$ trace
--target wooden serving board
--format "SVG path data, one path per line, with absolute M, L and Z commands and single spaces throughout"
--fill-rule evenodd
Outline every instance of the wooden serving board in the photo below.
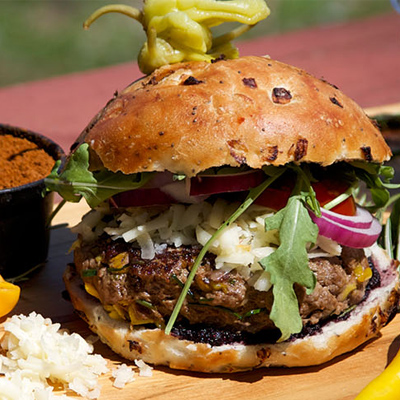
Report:
M 400 314 L 393 321 L 383 329 L 380 335 L 358 349 L 321 366 L 289 369 L 277 368 L 265 369 L 227 375 L 219 374 L 212 375 L 172 370 L 165 368 L 155 368 L 152 377 L 136 377 L 135 381 L 129 384 L 122 390 L 113 387 L 110 373 L 101 377 L 102 393 L 100 399 L 115 400 L 144 399 L 161 400 L 213 399 L 228 400 L 244 399 L 305 400 L 315 399 L 332 400 L 352 400 L 366 384 L 382 372 L 385 367 L 398 351 L 400 346 Z M 32 310 L 62 324 L 63 327 L 87 337 L 91 334 L 85 323 L 76 316 L 70 303 L 63 296 L 64 286 L 62 280 L 62 274 L 67 263 L 72 261 L 72 256 L 68 251 L 75 238 L 67 226 L 76 224 L 88 209 L 86 204 L 66 204 L 54 222 L 60 225 L 52 230 L 49 257 L 48 262 L 28 280 L 21 283 L 21 298 L 13 313 L 18 314 L 29 314 Z M 109 361 L 110 366 L 126 361 L 115 355 L 103 343 L 96 343 L 95 350 Z M 370 111 L 370 116 L 388 111 L 384 106 Z M 400 112 L 400 104 L 391 107 L 389 112 Z

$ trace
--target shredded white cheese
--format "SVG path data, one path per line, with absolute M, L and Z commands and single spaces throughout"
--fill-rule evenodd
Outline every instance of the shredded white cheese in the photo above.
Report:
M 122 239 L 141 249 L 141 256 L 145 259 L 152 259 L 165 248 L 167 244 L 177 247 L 184 245 L 194 245 L 199 244 L 204 246 L 225 220 L 229 218 L 240 204 L 232 203 L 219 199 L 213 204 L 206 201 L 190 205 L 176 204 L 166 207 L 127 208 L 122 214 L 117 215 L 109 222 L 110 217 L 102 218 L 107 214 L 112 214 L 109 209 L 104 207 L 94 210 L 84 217 L 81 223 L 74 228 L 73 232 L 80 233 L 85 241 L 95 240 L 99 236 L 105 232 L 113 239 Z M 270 209 L 257 205 L 253 205 L 234 222 L 228 225 L 213 243 L 209 251 L 216 255 L 216 269 L 228 272 L 235 269 L 253 286 L 258 290 L 263 291 L 269 290 L 271 286 L 269 273 L 263 271 L 259 261 L 276 250 L 279 244 L 279 237 L 276 230 L 270 231 L 265 231 L 265 219 L 273 213 Z M 328 257 L 340 254 L 341 248 L 338 244 L 328 239 L 319 237 L 314 247 L 309 249 L 309 258 Z

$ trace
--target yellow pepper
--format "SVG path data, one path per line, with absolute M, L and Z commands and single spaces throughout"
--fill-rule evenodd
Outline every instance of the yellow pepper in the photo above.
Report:
M 93 284 L 86 282 L 85 281 L 84 285 L 86 292 L 92 296 L 98 299 L 100 299 L 100 296 L 97 290 L 96 289 Z
M 120 253 L 111 259 L 109 263 L 109 267 L 113 269 L 117 270 L 117 272 L 123 272 L 123 268 L 129 264 L 129 253 L 128 252 L 124 252 Z
M 360 263 L 354 270 L 354 273 L 358 282 L 362 283 L 368 280 L 372 277 L 372 272 L 371 268 L 368 267 L 365 269 L 364 270 Z
M 129 316 L 131 323 L 133 326 L 138 325 L 150 324 L 154 322 L 153 320 L 149 319 L 141 319 L 137 317 L 137 313 L 135 304 L 133 304 L 129 306 Z
M 4 280 L 0 274 L 0 317 L 4 316 L 10 312 L 14 308 L 18 301 L 20 296 L 20 287 Z
M 354 400 L 396 400 L 400 398 L 400 353 L 399 351 L 392 361 L 380 375 L 369 383 L 359 394 Z
M 85 30 L 99 17 L 109 12 L 118 12 L 133 18 L 142 24 L 147 36 L 147 40 L 143 46 L 138 57 L 138 63 L 142 72 L 146 74 L 150 73 L 163 65 L 177 63 L 183 61 L 198 61 L 202 60 L 209 61 L 222 55 L 228 58 L 238 58 L 238 50 L 230 42 L 260 21 L 268 16 L 270 12 L 264 0 L 228 0 L 224 1 L 214 0 L 145 0 L 142 12 L 132 6 L 115 4 L 102 7 L 93 13 L 84 23 Z M 224 22 L 238 22 L 245 25 L 216 38 L 212 38 L 211 28 Z

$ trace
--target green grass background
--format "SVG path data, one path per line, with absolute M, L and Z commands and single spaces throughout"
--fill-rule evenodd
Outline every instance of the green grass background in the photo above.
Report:
M 101 0 L 0 0 L 0 87 L 23 82 L 135 60 L 145 36 L 139 23 L 123 15 L 117 14 L 109 14 L 96 21 L 88 31 L 83 30 L 82 23 L 93 11 L 104 5 L 114 3 L 124 3 L 140 8 L 142 0 L 123 0 L 119 1 Z M 271 10 L 271 15 L 241 38 L 246 39 L 256 36 L 277 34 L 307 27 L 340 22 L 381 14 L 392 10 L 390 0 L 266 0 Z

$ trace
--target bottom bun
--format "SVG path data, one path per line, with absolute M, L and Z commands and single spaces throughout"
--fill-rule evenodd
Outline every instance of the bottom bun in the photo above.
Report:
M 106 344 L 116 353 L 129 360 L 141 359 L 155 365 L 164 365 L 176 369 L 215 373 L 223 373 L 249 370 L 262 367 L 291 367 L 308 366 L 321 364 L 352 350 L 376 335 L 396 311 L 399 298 L 399 289 L 398 276 L 393 262 L 390 261 L 382 250 L 374 246 L 373 262 L 381 276 L 381 285 L 369 293 L 368 298 L 350 312 L 346 319 L 328 322 L 317 333 L 275 344 L 257 344 L 247 345 L 239 343 L 217 346 L 180 339 L 171 335 L 166 335 L 162 329 L 151 329 L 144 327 L 131 327 L 129 322 L 113 320 L 104 309 L 99 301 L 84 290 L 82 282 L 73 265 L 69 265 L 63 277 L 74 307 L 82 318 L 88 323 L 91 330 L 98 334 L 102 342 Z

